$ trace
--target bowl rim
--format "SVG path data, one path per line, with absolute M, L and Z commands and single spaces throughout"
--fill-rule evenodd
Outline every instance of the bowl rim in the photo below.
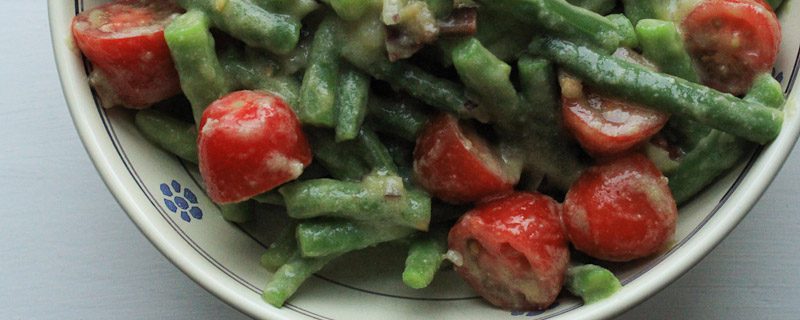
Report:
M 750 159 L 745 170 L 718 205 L 716 213 L 693 234 L 680 249 L 681 255 L 662 259 L 645 273 L 626 285 L 615 295 L 603 302 L 581 307 L 578 314 L 570 312 L 549 318 L 554 319 L 578 315 L 588 319 L 608 318 L 622 313 L 649 298 L 676 280 L 699 262 L 723 240 L 749 212 L 766 190 L 784 164 L 800 135 L 800 121 L 796 111 L 800 106 L 800 83 L 794 83 L 800 64 L 795 63 L 787 92 L 791 93 L 784 108 L 785 122 L 778 138 L 766 146 L 758 149 Z M 94 108 L 81 108 L 88 98 L 76 89 L 87 85 L 80 76 L 79 70 L 84 70 L 83 62 L 76 58 L 76 50 L 70 41 L 69 23 L 59 13 L 69 10 L 79 11 L 77 0 L 74 8 L 65 0 L 48 0 L 48 12 L 52 45 L 61 84 L 73 123 L 93 164 L 116 200 L 136 226 L 155 247 L 177 267 L 199 285 L 231 306 L 253 317 L 280 319 L 285 318 L 278 309 L 265 303 L 257 304 L 241 298 L 238 292 L 210 274 L 194 262 L 195 258 L 171 244 L 155 225 L 145 218 L 148 211 L 134 199 L 132 189 L 128 187 L 125 177 L 117 173 L 112 162 L 112 158 L 100 143 L 99 127 L 88 118 Z

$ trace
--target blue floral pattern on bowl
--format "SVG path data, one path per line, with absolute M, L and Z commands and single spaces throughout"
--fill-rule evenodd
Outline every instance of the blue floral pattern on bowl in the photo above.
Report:
M 160 190 L 165 197 L 163 200 L 166 207 L 174 213 L 179 213 L 181 219 L 187 222 L 191 222 L 192 218 L 197 220 L 201 220 L 203 216 L 202 210 L 197 206 L 198 202 L 196 195 L 188 188 L 182 187 L 180 183 L 174 180 L 169 184 L 163 182 L 160 186 Z

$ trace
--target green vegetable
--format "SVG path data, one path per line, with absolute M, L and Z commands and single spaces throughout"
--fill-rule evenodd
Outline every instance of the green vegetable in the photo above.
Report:
M 561 122 L 560 109 L 561 105 L 559 88 L 555 69 L 552 63 L 547 60 L 526 55 L 518 60 L 519 79 L 521 86 L 521 92 L 524 99 L 523 104 L 528 113 L 527 117 L 521 117 L 520 122 L 529 127 L 530 129 L 545 133 L 557 132 L 561 132 Z
M 386 173 L 397 173 L 397 167 L 385 145 L 381 142 L 379 137 L 372 131 L 366 128 L 362 128 L 359 133 L 357 138 L 354 142 L 358 152 L 372 170 L 377 170 Z
M 220 204 L 219 207 L 223 218 L 227 221 L 237 223 L 242 223 L 247 222 L 253 219 L 254 211 L 254 205 L 253 201 L 249 200 L 237 203 L 225 204 Z
M 427 104 L 446 112 L 450 112 L 463 117 L 468 115 L 467 105 L 471 103 L 467 99 L 463 87 L 459 84 L 443 78 L 436 77 L 416 66 L 404 61 L 390 62 L 384 57 L 376 61 L 362 63 L 361 59 L 346 55 L 346 59 L 375 78 L 386 81 Z
M 319 8 L 319 4 L 314 0 L 251 0 L 258 6 L 270 12 L 288 15 L 299 21 L 305 16 Z
M 312 218 L 320 216 L 343 217 L 352 219 L 396 224 L 421 230 L 427 230 L 431 214 L 431 208 L 430 197 L 425 193 L 414 190 L 406 190 L 400 177 L 391 175 L 381 175 L 373 174 L 367 176 L 360 182 L 319 179 L 290 183 L 278 189 L 285 199 L 287 215 L 296 219 Z
M 377 224 L 340 220 L 313 220 L 301 222 L 297 227 L 296 234 L 300 251 L 303 257 L 320 257 L 340 254 L 373 246 L 384 242 L 401 239 L 413 233 L 414 229 L 396 225 L 381 223 Z
M 645 19 L 655 19 L 671 21 L 672 16 L 675 8 L 673 5 L 674 0 L 650 0 L 646 1 L 638 0 L 622 0 L 624 7 L 624 14 L 631 20 L 634 25 L 637 25 L 640 20 Z
M 322 0 L 328 2 L 338 16 L 347 21 L 353 21 L 357 20 L 367 13 L 372 5 L 372 4 L 366 2 L 376 2 L 369 0 Z
M 753 148 L 753 144 L 749 142 L 718 130 L 712 130 L 707 136 L 699 141 L 696 147 L 686 154 L 680 161 L 678 168 L 669 175 L 669 186 L 677 203 L 681 204 L 688 200 L 712 182 L 720 175 L 732 167 Z M 750 91 L 743 100 L 778 110 L 785 102 L 780 84 L 769 74 L 765 73 L 757 77 Z
M 605 15 L 613 11 L 617 4 L 617 0 L 566 0 L 572 4 L 600 14 Z
M 359 180 L 372 169 L 365 161 L 359 152 L 359 148 L 356 144 L 347 142 L 337 143 L 332 133 L 330 133 L 320 130 L 307 130 L 306 132 L 316 161 L 326 168 L 334 178 L 342 180 Z
M 661 111 L 685 116 L 711 127 L 716 128 L 758 143 L 766 143 L 774 139 L 780 131 L 783 118 L 781 111 L 746 101 L 724 93 L 675 77 L 659 73 L 628 61 L 603 55 L 587 47 L 558 39 L 546 38 L 531 43 L 530 50 L 552 60 L 591 85 L 612 95 Z
M 618 47 L 621 39 L 615 24 L 606 18 L 596 13 L 570 4 L 564 0 L 476 0 L 482 5 L 496 11 L 503 12 L 520 21 L 543 28 L 550 34 L 554 34 L 567 39 L 599 48 L 605 51 L 611 52 Z
M 615 275 L 605 268 L 595 265 L 588 264 L 575 267 L 568 268 L 565 284 L 565 288 L 573 294 L 582 298 L 585 304 L 591 304 L 609 297 L 615 293 L 622 287 Z
M 310 258 L 301 256 L 299 252 L 295 252 L 290 259 L 273 274 L 263 290 L 262 297 L 265 301 L 276 307 L 281 307 L 287 299 L 293 295 L 304 281 L 315 273 L 319 271 L 329 262 L 339 255 L 334 255 Z
M 335 18 L 329 16 L 322 21 L 314 35 L 310 55 L 309 65 L 303 78 L 299 103 L 297 110 L 297 114 L 302 123 L 317 126 L 334 127 L 336 119 L 335 107 L 339 73 L 338 44 L 337 38 L 339 27 Z
M 230 91 L 230 85 L 216 54 L 214 39 L 209 31 L 210 21 L 206 14 L 197 10 L 191 10 L 176 18 L 163 32 L 180 78 L 181 87 L 183 92 L 191 103 L 195 122 L 199 125 L 202 114 L 207 106 Z
M 685 79 L 692 82 L 699 83 L 700 81 L 699 76 L 693 65 L 691 57 L 685 49 L 683 39 L 676 26 L 673 22 L 651 19 L 642 19 L 636 26 L 636 32 L 640 41 L 644 57 L 658 66 L 661 72 Z
M 418 102 L 412 99 L 405 99 L 401 98 L 393 99 L 386 99 L 376 96 L 370 96 L 368 106 L 369 113 L 368 117 L 373 125 L 372 127 L 382 133 L 387 133 L 400 138 L 411 141 L 415 141 L 418 134 L 422 129 L 428 120 L 428 115 L 422 111 L 422 109 Z
M 337 115 L 337 120 L 335 128 L 336 136 L 336 141 L 352 140 L 358 136 L 362 123 L 366 117 L 370 85 L 370 78 L 366 75 L 350 68 L 345 68 L 339 75 L 335 106 Z
M 524 108 L 529 111 L 527 116 L 520 118 L 520 124 L 518 129 L 502 133 L 505 147 L 523 159 L 525 169 L 546 176 L 548 181 L 559 190 L 565 191 L 580 175 L 586 166 L 582 158 L 581 150 L 570 138 L 562 128 L 560 93 L 554 67 L 548 60 L 523 56 L 518 63 L 519 75 Z
M 262 267 L 271 272 L 275 272 L 290 260 L 297 250 L 297 245 L 295 235 L 296 223 L 292 222 L 287 224 L 276 239 L 270 245 L 259 260 Z
M 262 90 L 270 92 L 280 97 L 290 106 L 295 110 L 299 99 L 300 84 L 298 80 L 292 76 L 280 75 L 275 74 L 276 65 L 264 55 L 244 57 L 239 53 L 232 50 L 231 50 L 220 56 L 220 62 L 229 79 L 240 89 L 255 90 Z
M 426 288 L 432 281 L 435 275 L 444 260 L 444 256 L 448 249 L 447 242 L 447 229 L 443 228 L 438 228 L 428 233 L 422 234 L 412 240 L 409 248 L 408 255 L 405 262 L 405 268 L 402 275 L 403 281 L 407 286 L 416 289 Z
M 621 38 L 620 43 L 621 46 L 629 48 L 635 48 L 639 47 L 639 40 L 636 32 L 632 23 L 627 17 L 622 14 L 611 14 L 606 16 L 607 19 L 616 25 L 619 34 Z
M 146 139 L 165 150 L 172 153 L 185 160 L 196 164 L 198 163 L 197 148 L 197 130 L 194 124 L 182 121 L 174 118 L 163 112 L 152 109 L 146 109 L 137 112 L 134 121 L 136 126 Z
M 685 79 L 695 83 L 700 83 L 700 78 L 694 67 L 691 57 L 684 47 L 683 39 L 674 23 L 666 21 L 651 19 L 642 19 L 636 26 L 636 32 L 639 37 L 644 57 L 657 66 L 661 72 Z M 679 146 L 686 150 L 691 150 L 705 137 L 710 133 L 711 129 L 684 116 L 677 115 L 672 117 L 666 126 L 669 133 L 675 136 Z
M 452 56 L 453 63 L 461 79 L 469 90 L 477 95 L 480 107 L 476 111 L 484 114 L 478 118 L 486 117 L 496 122 L 504 123 L 517 119 L 522 111 L 518 108 L 519 104 L 517 93 L 510 79 L 511 67 L 496 57 L 490 52 L 475 38 L 471 38 L 459 44 L 453 51 Z
M 300 22 L 292 16 L 272 13 L 263 9 L 248 0 L 227 0 L 223 1 L 213 0 L 178 0 L 179 4 L 188 10 L 199 10 L 205 13 L 213 22 L 216 27 L 251 46 L 266 49 L 278 54 L 284 54 L 290 52 L 296 45 L 299 40 L 300 30 Z

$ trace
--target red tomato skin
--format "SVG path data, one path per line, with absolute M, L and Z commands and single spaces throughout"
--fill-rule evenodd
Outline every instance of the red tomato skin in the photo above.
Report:
M 583 173 L 567 193 L 562 212 L 562 222 L 569 238 L 576 249 L 598 259 L 621 262 L 649 256 L 663 249 L 674 234 L 677 220 L 677 207 L 667 183 L 667 179 L 662 175 L 651 161 L 641 154 L 633 153 L 592 167 Z
M 665 113 L 646 108 L 640 105 L 601 95 L 583 85 L 581 80 L 565 72 L 559 72 L 559 78 L 562 94 L 562 117 L 564 126 L 575 138 L 586 152 L 596 158 L 606 158 L 621 154 L 642 145 L 654 135 L 660 131 L 669 119 L 669 115 Z M 655 70 L 656 66 L 641 55 L 630 49 L 624 48 L 619 48 L 612 55 L 616 57 Z
M 459 124 L 458 119 L 448 114 L 442 114 L 433 118 L 422 131 L 416 142 L 413 166 L 415 180 L 425 189 L 433 195 L 447 202 L 454 203 L 470 203 L 490 196 L 512 192 L 513 186 L 519 181 L 520 172 L 507 165 L 489 148 L 488 143 L 475 134 L 465 130 Z
M 494 198 L 482 203 L 464 215 L 451 230 L 448 237 L 449 248 L 462 256 L 462 263 L 454 268 L 465 281 L 485 299 L 494 305 L 505 309 L 518 310 L 546 309 L 557 297 L 562 287 L 569 260 L 568 242 L 559 221 L 560 206 L 554 199 L 538 193 L 517 192 L 502 197 Z
M 743 95 L 748 91 L 755 77 L 762 73 L 770 71 L 776 61 L 781 39 L 781 28 L 776 15 L 768 4 L 761 0 L 707 0 L 695 7 L 681 23 L 687 48 L 699 68 L 702 81 L 712 88 L 737 95 Z
M 91 62 L 94 68 L 90 80 L 107 106 L 121 105 L 126 107 L 142 109 L 181 92 L 179 78 L 164 37 L 164 27 L 181 9 L 170 1 L 140 0 L 117 0 L 83 12 L 72 20 L 72 33 L 78 47 Z
M 312 160 L 311 150 L 300 123 L 293 111 L 278 97 L 264 92 L 252 91 L 238 91 L 229 94 L 214 102 L 204 111 L 199 130 L 198 143 L 199 168 L 205 182 L 208 194 L 215 203 L 228 203 L 239 202 L 272 189 L 299 176 Z

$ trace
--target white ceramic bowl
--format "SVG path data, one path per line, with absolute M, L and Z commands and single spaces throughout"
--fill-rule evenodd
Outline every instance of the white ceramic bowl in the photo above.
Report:
M 282 223 L 280 215 L 261 215 L 258 221 L 239 226 L 225 222 L 214 205 L 202 191 L 198 175 L 176 158 L 154 147 L 143 139 L 132 125 L 132 113 L 126 110 L 102 108 L 87 84 L 87 69 L 71 40 L 69 25 L 75 13 L 105 1 L 99 0 L 49 0 L 49 12 L 53 45 L 63 88 L 76 128 L 97 169 L 118 201 L 139 228 L 166 257 L 198 283 L 231 305 L 254 317 L 277 319 L 405 319 L 413 318 L 443 319 L 502 319 L 524 315 L 526 319 L 601 318 L 613 316 L 639 303 L 667 285 L 689 269 L 718 244 L 748 212 L 775 176 L 797 139 L 800 126 L 797 111 L 799 89 L 790 94 L 785 110 L 785 123 L 780 136 L 769 145 L 759 150 L 711 187 L 682 208 L 672 250 L 643 261 L 615 266 L 613 271 L 619 276 L 624 286 L 615 296 L 595 304 L 584 306 L 574 299 L 562 296 L 554 307 L 544 312 L 513 312 L 492 308 L 481 300 L 451 271 L 444 271 L 430 288 L 419 291 L 405 288 L 399 279 L 404 259 L 396 248 L 382 247 L 366 250 L 335 262 L 307 282 L 284 308 L 276 309 L 260 300 L 260 289 L 270 275 L 259 266 L 259 257 Z M 800 16 L 800 6 L 788 6 L 782 11 L 784 38 L 775 73 L 785 88 L 795 87 L 800 55 L 800 21 L 785 18 Z M 182 197 L 194 211 L 176 209 L 170 201 Z

